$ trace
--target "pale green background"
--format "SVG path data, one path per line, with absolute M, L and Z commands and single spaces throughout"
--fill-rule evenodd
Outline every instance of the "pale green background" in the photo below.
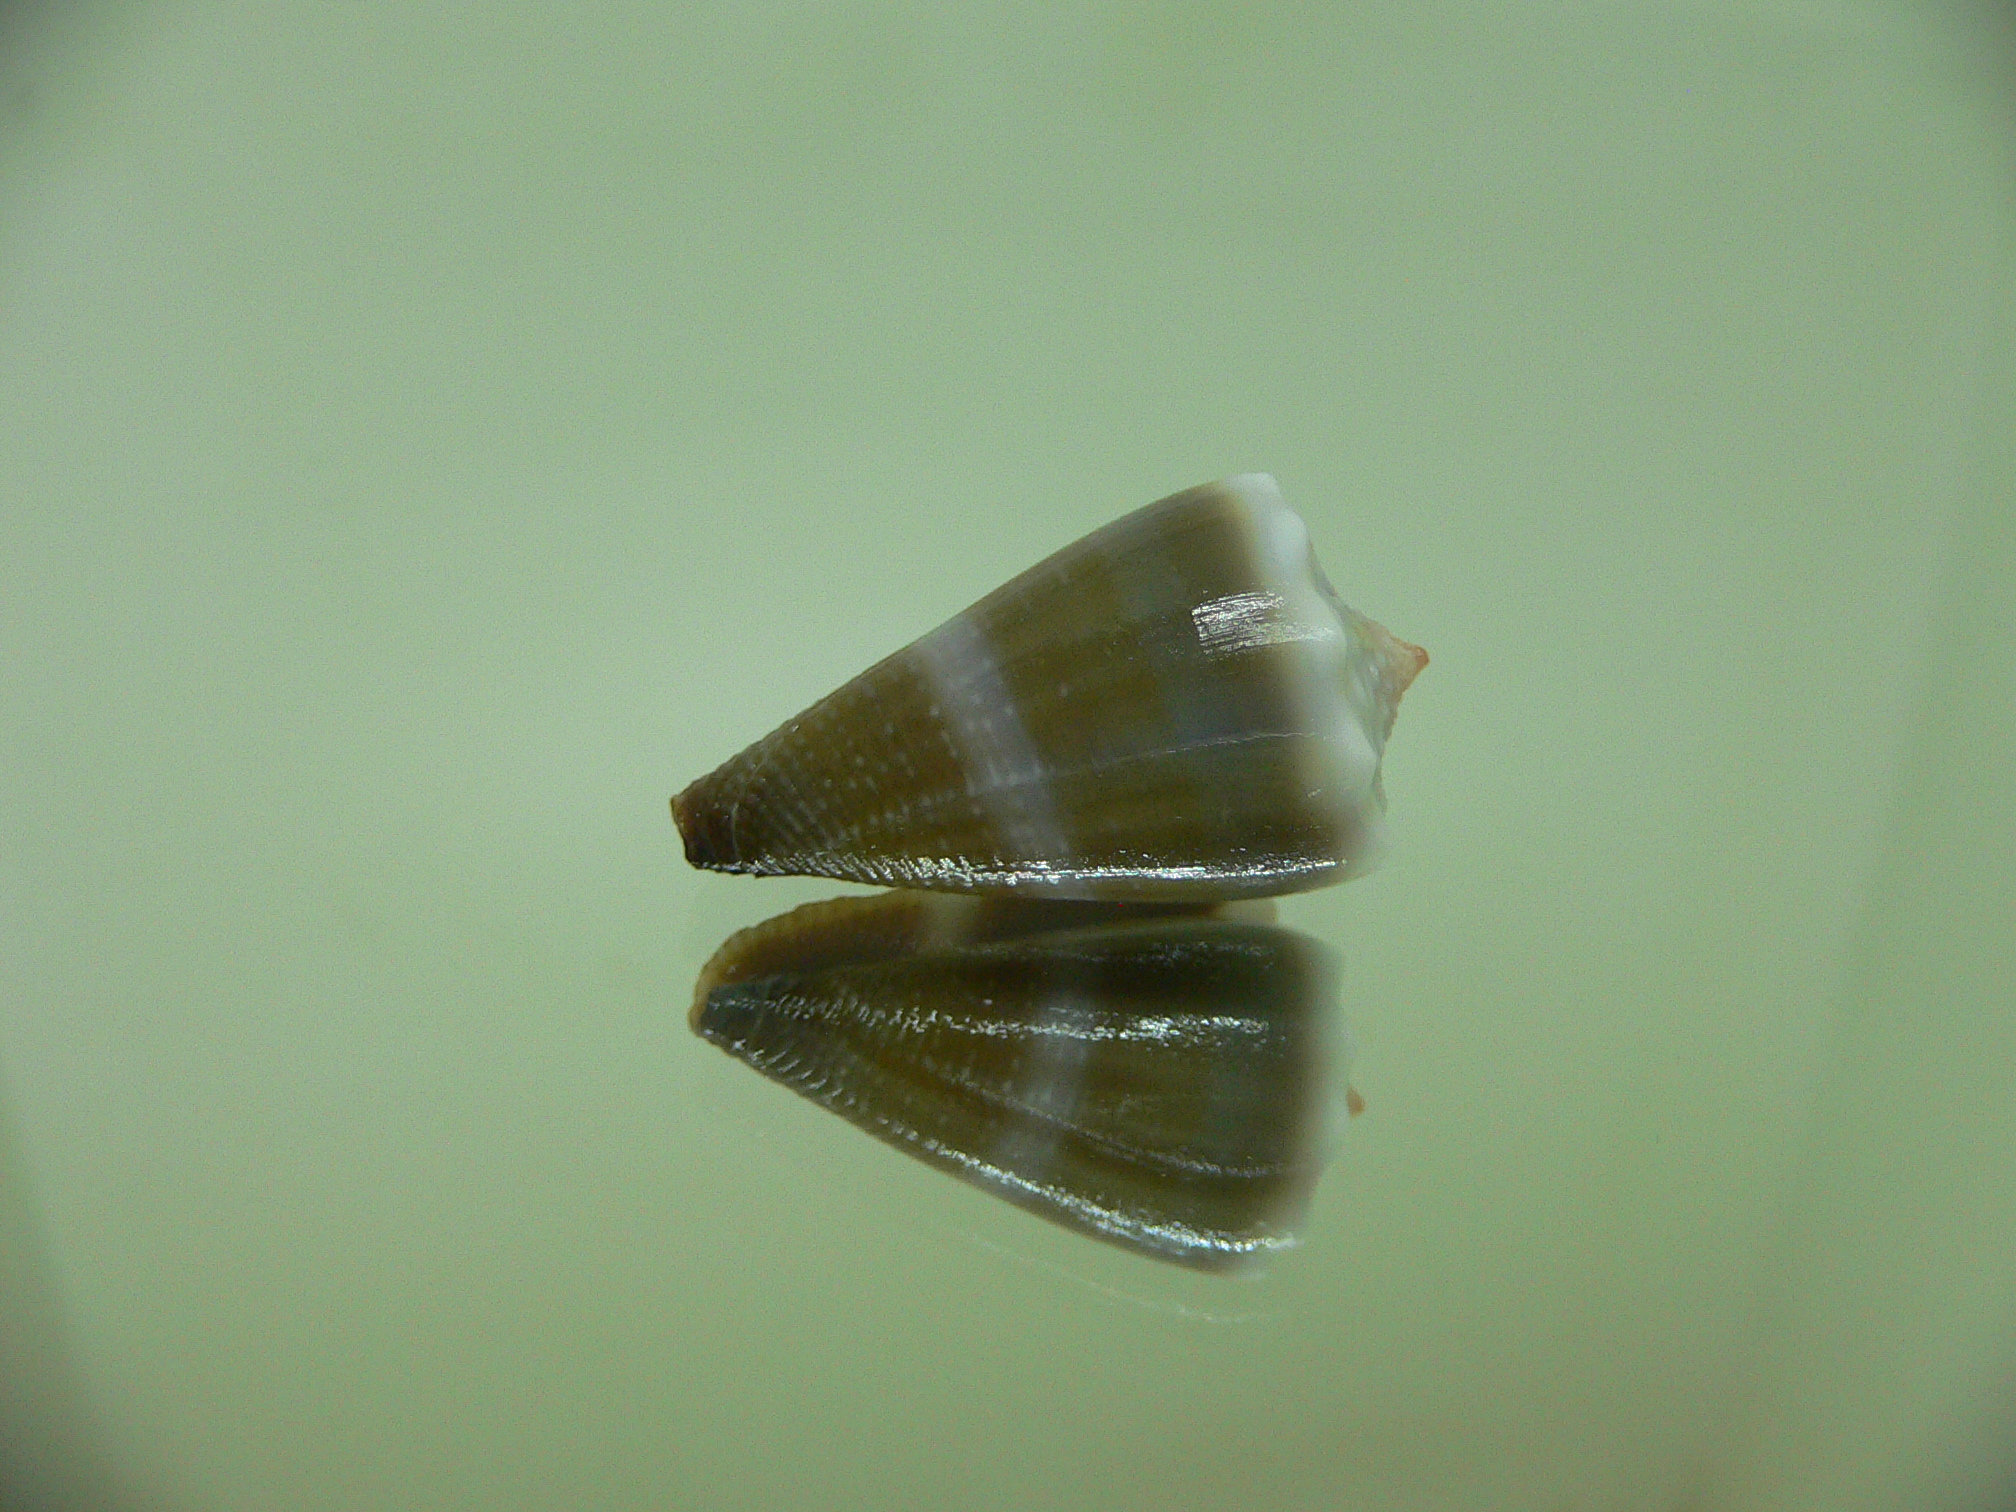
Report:
M 876 5 L 759 5 L 160 5 L 6 16 L 0 36 L 0 1037 L 10 1450 L 20 1484 L 138 1509 L 1077 1508 L 1656 1509 L 1980 1505 L 2016 1446 L 2016 791 L 2016 499 L 2011 50 L 1997 10 L 1852 3 Z M 1346 598 L 1432 650 L 1387 763 L 1395 848 L 1382 874 L 1284 911 L 1344 950 L 1363 1116 L 1321 1189 L 1304 1249 L 1256 1283 L 1193 1279 L 1070 1237 L 902 1159 L 689 1037 L 682 1016 L 697 965 L 728 929 L 834 888 L 696 876 L 679 859 L 667 795 L 818 695 L 1080 532 L 1176 488 L 1248 468 L 1277 472 Z

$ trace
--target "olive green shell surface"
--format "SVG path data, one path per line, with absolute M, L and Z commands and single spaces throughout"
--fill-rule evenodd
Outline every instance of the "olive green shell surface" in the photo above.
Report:
M 702 976 L 693 1019 L 697 1033 L 752 1067 L 908 1154 L 1062 1225 L 1156 1259 L 1212 1272 L 1234 1269 L 1291 1245 L 1323 1161 L 1335 1077 L 1338 964 L 1330 951 L 1298 933 L 1199 912 L 1169 912 L 1055 929 L 1041 918 L 968 917 L 948 929 L 906 900 L 850 899 L 799 911 L 733 939 Z
M 1265 474 L 1193 488 L 1128 515 L 1056 554 L 845 685 L 679 794 L 672 806 L 692 865 L 737 873 L 822 875 L 881 886 L 1121 900 L 1205 900 L 1293 892 L 1345 879 L 1376 857 L 1384 802 L 1378 768 L 1400 695 L 1426 657 L 1343 605 L 1315 562 L 1306 529 Z

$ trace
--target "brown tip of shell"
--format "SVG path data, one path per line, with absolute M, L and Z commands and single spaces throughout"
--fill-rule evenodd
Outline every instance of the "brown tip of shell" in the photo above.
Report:
M 1361 616 L 1356 616 L 1360 631 L 1374 656 L 1394 709 L 1411 683 L 1427 665 L 1429 657 L 1424 648 L 1396 637 L 1382 624 Z
M 1396 638 L 1393 642 L 1394 649 L 1398 654 L 1395 659 L 1395 689 L 1396 697 L 1404 693 L 1418 675 L 1429 663 L 1429 653 L 1422 647 Z
M 1354 1087 L 1346 1085 L 1346 1103 L 1348 1116 L 1354 1118 L 1360 1115 L 1365 1111 L 1366 1103 L 1362 1095 Z

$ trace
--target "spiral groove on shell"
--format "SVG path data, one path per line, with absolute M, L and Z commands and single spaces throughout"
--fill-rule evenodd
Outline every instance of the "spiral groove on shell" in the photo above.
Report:
M 1314 559 L 1305 528 L 1267 474 L 1249 474 L 1188 490 L 1137 511 L 1063 549 L 845 685 L 678 794 L 672 806 L 689 861 L 697 867 L 761 875 L 806 874 L 899 888 L 1016 893 L 1083 899 L 1193 901 L 1300 891 L 1348 878 L 1375 859 L 1384 804 L 1378 768 L 1399 698 L 1427 656 L 1342 604 Z
M 1335 957 L 1315 942 L 1248 916 L 1272 896 L 1346 880 L 1377 859 L 1384 804 L 1379 770 L 1398 704 L 1427 655 L 1341 603 L 1272 477 L 1250 473 L 1188 490 L 1134 512 L 1066 547 L 847 683 L 675 796 L 672 811 L 693 866 L 758 875 L 819 875 L 905 890 L 808 906 L 733 935 L 701 972 L 690 1020 L 696 1033 L 769 1077 L 920 1160 L 1056 1222 L 1147 1256 L 1203 1270 L 1229 1270 L 1291 1244 L 1325 1152 L 1338 977 Z

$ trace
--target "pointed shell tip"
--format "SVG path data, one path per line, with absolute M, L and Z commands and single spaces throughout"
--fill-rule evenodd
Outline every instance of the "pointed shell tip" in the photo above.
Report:
M 1396 661 L 1396 694 L 1403 694 L 1429 662 L 1429 654 L 1423 647 L 1395 638 L 1395 648 L 1400 654 Z
M 1379 623 L 1361 617 L 1357 619 L 1383 670 L 1395 705 L 1429 662 L 1429 653 L 1420 646 L 1400 639 Z

